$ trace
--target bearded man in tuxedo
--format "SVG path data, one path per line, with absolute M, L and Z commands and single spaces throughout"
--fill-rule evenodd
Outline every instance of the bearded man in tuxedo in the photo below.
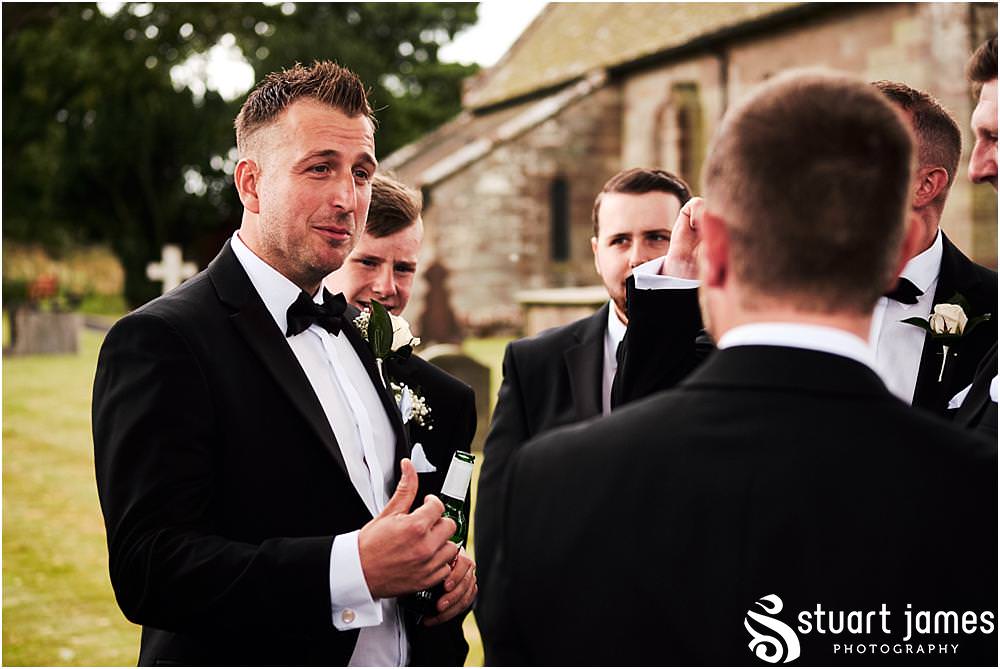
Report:
M 484 582 L 496 551 L 500 512 L 504 505 L 503 485 L 508 459 L 530 439 L 550 429 L 611 412 L 612 387 L 618 365 L 617 350 L 626 329 L 625 283 L 634 267 L 664 253 L 670 245 L 671 227 L 681 206 L 691 197 L 688 186 L 678 177 L 662 170 L 632 168 L 611 176 L 595 199 L 592 216 L 594 234 L 591 241 L 596 269 L 611 299 L 593 315 L 509 344 L 504 354 L 503 379 L 485 447 L 479 482 L 475 521 L 477 566 Z M 692 306 L 686 320 L 697 318 L 697 306 Z
M 233 177 L 244 209 L 240 227 L 205 271 L 120 320 L 107 335 L 99 359 L 93 395 L 93 423 L 98 491 L 107 530 L 111 579 L 121 610 L 143 628 L 139 664 L 250 665 L 353 665 L 462 664 L 467 650 L 459 624 L 475 593 L 474 565 L 449 539 L 456 527 L 432 496 L 413 508 L 418 485 L 399 409 L 379 377 L 375 358 L 351 321 L 358 312 L 320 287 L 324 277 L 345 262 L 366 220 L 375 168 L 374 125 L 364 85 L 352 72 L 328 61 L 269 74 L 248 96 L 235 122 L 239 160 Z M 447 581 L 455 584 L 435 618 L 421 624 L 401 610 L 396 598 Z
M 955 656 L 931 658 L 932 664 L 996 662 L 996 447 L 929 414 L 914 411 L 885 388 L 867 340 L 874 305 L 920 243 L 919 228 L 906 225 L 914 151 L 910 134 L 899 115 L 877 90 L 844 74 L 803 72 L 776 76 L 728 111 L 714 139 L 704 167 L 705 205 L 691 211 L 703 242 L 697 263 L 703 319 L 720 349 L 676 388 L 621 408 L 609 416 L 553 431 L 525 445 L 511 458 L 497 564 L 484 588 L 489 594 L 479 618 L 489 665 L 744 665 L 757 658 L 822 664 L 871 664 L 871 657 L 842 654 L 834 643 L 902 642 L 904 610 L 971 611 L 988 623 L 971 634 L 936 630 L 918 641 L 960 642 Z M 893 628 L 838 636 L 803 627 L 801 614 L 819 606 L 828 611 L 892 611 Z M 790 632 L 780 643 L 772 633 L 778 621 Z M 922 657 L 906 655 L 888 661 L 920 664 Z M 573 488 L 553 484 L 572 470 Z

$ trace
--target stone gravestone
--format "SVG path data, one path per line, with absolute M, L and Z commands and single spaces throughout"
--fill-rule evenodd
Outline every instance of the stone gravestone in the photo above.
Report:
M 76 353 L 78 351 L 79 333 L 82 326 L 82 315 L 78 313 L 39 311 L 23 307 L 16 310 L 14 316 L 16 321 L 15 328 L 17 335 L 12 344 L 11 354 L 16 355 Z
M 490 384 L 490 369 L 464 354 L 458 346 L 450 344 L 438 344 L 421 351 L 420 356 L 471 386 L 475 394 L 477 418 L 477 429 L 472 444 L 473 450 L 481 452 L 489 426 L 490 417 L 489 412 L 491 391 Z
M 12 308 L 12 320 L 10 324 L 11 348 L 9 352 L 14 355 L 53 354 L 75 354 L 79 347 L 79 332 L 82 325 L 82 315 L 61 310 L 57 299 L 59 295 L 59 281 L 55 275 L 40 275 L 27 286 L 26 301 Z
M 163 283 L 162 293 L 166 293 L 181 284 L 184 280 L 193 276 L 199 271 L 193 262 L 184 262 L 182 258 L 182 252 L 180 247 L 176 245 L 165 245 L 162 249 L 161 261 L 157 263 L 148 263 L 146 269 L 146 276 L 152 281 L 159 281 Z
M 605 286 L 574 287 L 520 291 L 516 295 L 517 301 L 521 304 L 524 314 L 523 336 L 532 336 L 544 330 L 566 324 L 591 315 L 610 299 Z

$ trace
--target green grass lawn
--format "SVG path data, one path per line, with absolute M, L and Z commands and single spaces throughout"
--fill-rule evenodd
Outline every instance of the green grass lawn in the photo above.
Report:
M 108 579 L 105 536 L 96 493 L 90 427 L 90 398 L 100 335 L 85 330 L 81 338 L 82 349 L 76 356 L 39 356 L 3 359 L 3 660 L 5 665 L 127 665 L 136 663 L 139 629 L 126 621 L 116 606 Z
M 3 664 L 13 666 L 134 665 L 137 659 L 139 628 L 126 621 L 117 607 L 108 578 L 105 535 L 96 492 L 90 424 L 91 391 L 101 334 L 83 331 L 80 354 L 69 356 L 39 356 L 3 359 Z M 506 339 L 467 341 L 466 352 L 493 369 L 492 403 L 499 385 L 501 356 Z M 468 666 L 482 665 L 483 655 L 477 629 L 471 615 L 464 626 L 470 645 Z M 473 497 L 478 473 L 473 480 Z

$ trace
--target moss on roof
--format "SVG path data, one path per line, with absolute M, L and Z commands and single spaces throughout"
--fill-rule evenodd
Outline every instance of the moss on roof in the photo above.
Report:
M 686 44 L 699 37 L 785 10 L 802 3 L 550 3 L 518 39 L 505 56 L 493 67 L 481 74 L 467 89 L 463 105 L 468 109 L 488 106 L 567 81 L 599 67 L 618 65 Z

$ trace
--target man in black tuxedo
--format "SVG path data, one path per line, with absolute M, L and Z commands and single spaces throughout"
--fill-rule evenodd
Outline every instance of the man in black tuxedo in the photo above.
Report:
M 473 564 L 448 540 L 456 527 L 433 496 L 411 511 L 418 485 L 398 407 L 379 379 L 375 358 L 350 320 L 358 312 L 319 287 L 324 277 L 343 263 L 366 219 L 375 167 L 373 123 L 363 83 L 352 73 L 329 61 L 270 74 L 249 95 L 235 122 L 240 160 L 233 175 L 244 209 L 241 227 L 205 271 L 119 321 L 108 334 L 99 359 L 92 403 L 98 491 L 107 527 L 111 578 L 120 607 L 129 619 L 143 626 L 139 664 L 346 665 L 462 664 L 467 649 L 458 626 L 476 591 Z M 401 611 L 395 597 L 446 581 L 455 583 L 432 625 L 418 625 Z
M 879 371 L 891 391 L 905 401 L 945 417 L 949 416 L 949 400 L 971 381 L 979 362 L 997 339 L 997 324 L 995 318 L 981 324 L 949 348 L 947 362 L 941 344 L 920 328 L 900 321 L 912 317 L 926 318 L 937 304 L 948 303 L 957 292 L 968 301 L 969 318 L 995 312 L 998 295 L 997 273 L 975 263 L 963 254 L 938 227 L 950 187 L 957 175 L 961 150 L 961 135 L 957 124 L 947 111 L 929 95 L 898 82 L 879 81 L 874 84 L 907 118 L 916 139 L 918 163 L 911 203 L 911 215 L 923 231 L 918 250 L 902 270 L 898 287 L 876 305 L 870 341 L 875 349 Z M 919 292 L 901 289 L 907 282 Z
M 376 300 L 398 318 L 408 304 L 416 274 L 423 235 L 421 194 L 391 176 L 379 174 L 372 179 L 372 198 L 364 233 L 340 269 L 333 272 L 324 282 L 331 292 L 342 292 L 349 303 L 360 309 L 370 308 L 371 300 Z M 476 430 L 477 420 L 474 391 L 465 383 L 416 355 L 388 358 L 382 368 L 388 381 L 399 386 L 399 392 L 414 392 L 424 399 L 431 412 L 425 418 L 404 416 L 407 435 L 414 450 L 411 456 L 421 481 L 417 497 L 439 493 L 455 450 L 468 451 Z M 466 514 L 471 512 L 467 501 Z
M 703 169 L 707 204 L 696 213 L 703 243 L 698 263 L 703 317 L 720 348 L 677 388 L 631 404 L 605 417 L 547 433 L 519 450 L 510 461 L 498 562 L 483 589 L 489 594 L 480 618 L 488 664 L 573 665 L 743 665 L 758 661 L 828 664 L 975 664 L 996 662 L 996 447 L 927 414 L 913 411 L 882 384 L 867 339 L 874 304 L 919 243 L 917 227 L 905 225 L 913 142 L 898 115 L 875 89 L 850 77 L 816 72 L 779 74 L 726 113 Z M 906 604 L 913 610 L 972 612 L 969 631 L 906 632 Z M 868 628 L 849 634 L 829 610 L 870 622 Z M 952 655 L 925 655 L 931 642 L 957 644 Z M 870 621 L 886 605 L 885 626 Z M 569 472 L 571 488 L 556 484 Z
M 979 46 L 968 63 L 967 72 L 978 101 L 971 120 L 975 143 L 971 153 L 968 171 L 969 178 L 976 183 L 988 183 L 997 191 L 997 73 L 998 69 L 997 40 L 995 36 Z M 955 419 L 960 425 L 981 431 L 993 440 L 997 440 L 997 347 L 995 342 L 993 347 L 984 357 L 977 370 L 972 384 L 953 399 L 950 405 L 958 408 Z
M 484 459 L 479 479 L 475 524 L 476 554 L 479 574 L 487 574 L 495 553 L 500 509 L 503 505 L 503 484 L 507 461 L 526 441 L 552 428 L 611 413 L 611 389 L 617 366 L 616 352 L 627 325 L 625 313 L 625 282 L 634 267 L 664 253 L 669 245 L 671 226 L 681 206 L 690 198 L 689 188 L 680 178 L 661 170 L 633 168 L 619 173 L 608 180 L 596 198 L 592 214 L 594 234 L 591 240 L 596 269 L 611 299 L 592 316 L 510 343 L 505 350 L 502 382 L 489 433 L 484 444 Z
M 969 303 L 969 317 L 992 313 L 997 303 L 997 273 L 968 259 L 940 229 L 939 223 L 950 188 L 957 173 L 961 149 L 961 136 L 958 126 L 945 109 L 929 95 L 901 83 L 882 81 L 873 84 L 898 108 L 909 123 L 916 139 L 918 167 L 910 204 L 911 217 L 920 232 L 917 248 L 901 271 L 899 282 L 875 304 L 869 339 L 875 351 L 877 369 L 891 391 L 905 401 L 944 417 L 950 417 L 949 400 L 971 382 L 980 360 L 997 340 L 997 325 L 995 317 L 979 325 L 950 348 L 945 362 L 943 345 L 918 327 L 901 321 L 914 317 L 926 319 L 937 304 L 949 302 L 957 292 Z M 668 290 L 651 274 L 682 278 L 693 278 L 692 263 L 681 254 L 692 254 L 696 241 L 671 247 L 673 255 L 637 268 L 628 304 L 632 324 L 624 339 L 621 371 L 615 387 L 615 403 L 623 403 L 673 386 L 678 378 L 675 370 L 691 370 L 713 350 L 704 335 L 677 346 L 661 347 L 662 333 L 669 330 L 674 337 L 698 335 L 701 324 L 696 320 L 679 320 L 675 314 L 688 312 L 686 306 L 695 302 L 694 290 Z M 682 214 L 684 222 L 691 219 L 685 215 L 699 204 L 694 200 Z M 681 227 L 686 237 L 696 238 L 697 231 Z

